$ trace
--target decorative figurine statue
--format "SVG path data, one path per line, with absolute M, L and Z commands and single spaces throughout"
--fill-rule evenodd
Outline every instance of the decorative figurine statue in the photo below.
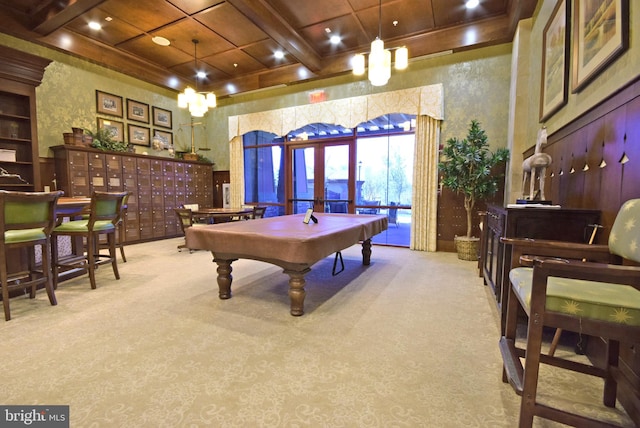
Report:
M 546 144 L 547 138 L 546 128 L 542 127 L 538 132 L 537 140 L 534 154 L 524 160 L 522 167 L 523 167 L 523 179 L 522 190 L 523 198 L 529 200 L 539 199 L 540 200 L 545 200 L 544 187 L 546 168 L 551 165 L 552 159 L 550 155 L 541 152 L 541 148 L 543 144 Z M 528 177 L 530 181 L 528 198 L 525 194 L 525 185 Z M 539 181 L 539 198 L 536 197 L 535 186 L 536 181 Z

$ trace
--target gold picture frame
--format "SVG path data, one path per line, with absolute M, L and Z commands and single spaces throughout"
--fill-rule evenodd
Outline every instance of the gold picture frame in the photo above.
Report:
M 148 124 L 150 120 L 149 117 L 149 104 L 144 103 L 130 99 L 127 99 L 127 119 Z
M 131 124 L 128 124 L 128 143 L 140 146 L 150 147 L 150 130 L 148 127 L 144 127 Z
M 629 47 L 629 0 L 608 0 L 596 1 L 574 0 L 573 45 L 573 55 L 572 94 L 582 90 L 621 55 Z
M 123 98 L 119 96 L 101 91 L 96 89 L 96 109 L 97 113 L 115 116 L 123 118 Z
M 124 142 L 124 126 L 123 122 L 102 118 L 97 118 L 97 129 L 107 129 L 111 131 L 113 141 L 120 142 Z
M 569 4 L 570 0 L 561 0 L 556 5 L 543 31 L 543 42 L 541 84 L 540 117 L 540 122 L 544 122 L 554 114 L 567 103 L 569 70 L 567 58 L 570 44 L 568 33 L 570 12 Z
M 172 129 L 172 111 L 153 106 L 153 125 L 155 126 Z

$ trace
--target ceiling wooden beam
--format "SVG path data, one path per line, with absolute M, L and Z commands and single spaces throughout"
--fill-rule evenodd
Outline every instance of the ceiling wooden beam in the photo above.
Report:
M 50 0 L 41 5 L 31 16 L 32 29 L 39 34 L 45 36 L 51 33 L 82 14 L 104 2 L 106 0 L 72 0 L 60 1 Z
M 322 68 L 321 59 L 317 52 L 305 41 L 303 37 L 284 20 L 263 0 L 226 0 L 251 20 L 255 24 L 278 43 L 290 54 L 306 67 L 314 72 L 318 71 Z

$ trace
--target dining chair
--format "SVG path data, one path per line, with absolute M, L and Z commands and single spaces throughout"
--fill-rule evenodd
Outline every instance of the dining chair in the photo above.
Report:
M 253 208 L 252 219 L 260 219 L 264 217 L 267 207 L 254 206 Z
M 132 193 L 129 191 L 123 200 L 121 208 L 121 214 L 119 219 L 116 225 L 116 244 L 115 242 L 116 249 L 119 249 L 121 257 L 123 262 L 127 263 L 126 256 L 124 250 L 124 244 L 126 240 L 126 219 L 128 207 L 128 200 Z M 108 242 L 100 240 L 100 249 L 108 249 Z M 88 210 L 83 216 L 83 218 L 89 219 L 89 214 Z
M 121 212 L 120 217 L 116 225 L 117 233 L 116 242 L 116 246 L 120 251 L 121 257 L 123 262 L 127 263 L 126 256 L 124 250 L 124 244 L 126 240 L 126 219 L 128 207 L 128 200 L 132 193 L 133 192 L 128 191 L 122 202 L 121 208 Z
M 51 306 L 57 304 L 52 278 L 50 245 L 51 237 L 51 232 L 55 224 L 56 215 L 55 210 L 58 199 L 64 192 L 20 192 L 0 190 L 0 282 L 5 318 L 6 322 L 11 319 L 10 308 L 10 292 L 14 290 L 23 290 L 30 289 L 30 298 L 35 298 L 37 286 L 44 284 Z M 26 251 L 27 271 L 9 272 L 11 267 L 17 264 L 8 251 Z M 41 248 L 41 266 L 37 266 L 35 253 L 35 249 L 38 244 Z
M 52 232 L 52 236 L 56 238 L 51 240 L 52 249 L 54 289 L 57 288 L 58 276 L 62 269 L 82 268 L 88 271 L 92 290 L 96 288 L 95 271 L 98 266 L 104 264 L 111 264 L 116 279 L 121 279 L 117 268 L 116 251 L 116 226 L 122 214 L 122 203 L 128 192 L 93 192 L 91 199 L 88 218 L 59 222 Z M 85 243 L 84 248 L 84 254 L 80 256 L 59 257 L 57 236 L 81 237 Z M 109 254 L 101 253 L 99 242 L 101 236 L 105 236 Z
M 533 267 L 512 267 L 509 274 L 509 289 L 505 332 L 499 343 L 503 361 L 503 381 L 509 382 L 521 397 L 519 427 L 531 427 L 535 416 L 574 426 L 611 426 L 607 423 L 567 409 L 553 407 L 548 399 L 541 403 L 537 397 L 541 363 L 586 374 L 604 379 L 603 404 L 608 407 L 615 407 L 618 390 L 626 391 L 636 423 L 640 418 L 640 384 L 628 376 L 619 364 L 620 342 L 636 347 L 640 344 L 640 267 L 627 264 L 640 262 L 640 198 L 623 203 L 617 215 L 609 235 L 608 245 L 593 245 L 553 241 L 511 238 L 501 238 L 512 247 L 512 261 L 518 260 L 524 255 L 533 259 Z M 568 359 L 563 355 L 547 355 L 542 353 L 543 331 L 545 327 L 572 331 L 582 335 L 602 338 L 606 347 L 604 361 L 600 363 Z M 517 337 L 518 323 L 523 313 L 528 320 L 525 344 Z
M 175 208 L 174 210 L 178 218 L 179 223 L 183 234 L 186 236 L 186 230 L 191 227 L 196 227 L 205 226 L 207 223 L 198 223 L 194 222 L 192 210 L 187 208 Z M 177 246 L 179 252 L 184 248 L 188 248 L 185 242 Z M 195 250 L 189 249 L 189 252 L 191 253 Z

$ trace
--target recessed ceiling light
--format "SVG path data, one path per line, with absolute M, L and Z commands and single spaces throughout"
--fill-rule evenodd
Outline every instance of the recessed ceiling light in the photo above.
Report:
M 465 5 L 467 9 L 472 9 L 478 6 L 479 4 L 479 0 L 468 0 Z
M 161 46 L 168 46 L 170 45 L 170 41 L 167 39 L 163 37 L 159 36 L 154 36 L 153 38 L 152 36 L 152 41 L 156 44 L 160 45 Z
M 279 50 L 274 52 L 274 56 L 276 59 L 280 59 L 284 58 L 284 52 Z
M 90 21 L 88 24 L 89 28 L 93 30 L 99 30 L 102 28 L 100 24 L 98 22 L 94 21 Z
M 202 71 L 199 71 L 196 73 L 197 77 L 197 78 L 202 79 L 206 78 L 206 73 Z
M 340 44 L 341 42 L 341 37 L 337 35 L 332 35 L 330 38 L 330 43 L 334 45 Z

